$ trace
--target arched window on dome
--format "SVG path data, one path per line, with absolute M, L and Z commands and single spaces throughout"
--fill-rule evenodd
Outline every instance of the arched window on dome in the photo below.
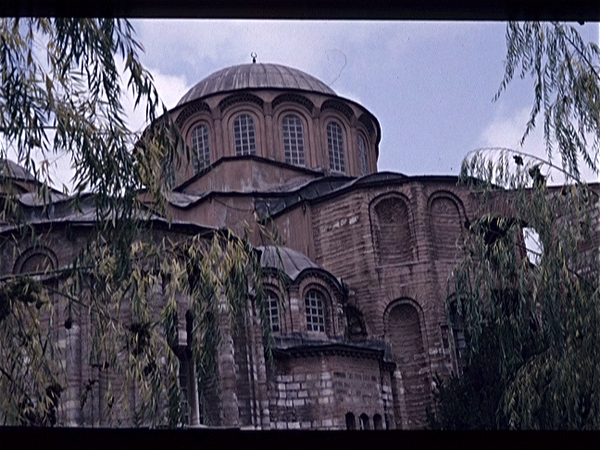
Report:
M 288 115 L 283 118 L 282 125 L 282 129 L 285 157 L 286 163 L 301 166 L 305 166 L 305 152 L 303 130 L 302 122 L 298 116 L 294 115 Z
M 358 151 L 360 170 L 360 175 L 363 176 L 368 173 L 367 150 L 367 145 L 365 137 L 360 133 L 358 135 Z
M 208 128 L 204 125 L 199 125 L 192 130 L 191 137 L 191 144 L 195 169 L 197 173 L 210 165 L 210 154 L 209 135 Z
M 280 318 L 278 304 L 278 298 L 276 294 L 271 291 L 266 291 L 267 302 L 268 308 L 268 315 L 271 331 L 275 333 L 280 332 L 281 329 L 280 324 Z
M 234 135 L 236 156 L 251 155 L 256 155 L 256 145 L 254 121 L 250 115 L 246 114 L 241 114 L 234 120 Z
M 331 171 L 345 173 L 345 165 L 344 148 L 342 128 L 337 122 L 330 122 L 327 126 L 327 138 L 329 153 L 330 167 Z
M 319 291 L 312 289 L 307 292 L 305 299 L 306 316 L 307 326 L 307 331 L 319 332 L 324 333 L 325 331 L 325 304 L 323 295 Z

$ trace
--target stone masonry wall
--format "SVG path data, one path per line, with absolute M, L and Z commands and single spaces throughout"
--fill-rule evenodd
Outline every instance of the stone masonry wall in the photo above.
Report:
M 349 412 L 359 415 L 365 413 L 372 419 L 375 414 L 384 417 L 391 402 L 389 375 L 381 372 L 378 358 L 364 358 L 348 355 L 316 355 L 294 357 L 277 360 L 272 368 L 269 385 L 271 424 L 272 429 L 318 429 L 341 430 L 346 428 L 345 416 Z

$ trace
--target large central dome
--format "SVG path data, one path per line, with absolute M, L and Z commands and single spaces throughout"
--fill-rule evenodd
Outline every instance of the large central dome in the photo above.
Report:
M 264 88 L 287 89 L 310 91 L 331 95 L 337 95 L 334 91 L 324 83 L 316 78 L 300 70 L 276 64 L 251 63 L 233 66 L 218 71 L 201 80 L 184 95 L 178 103 L 180 105 L 196 99 L 217 93 L 253 88 Z

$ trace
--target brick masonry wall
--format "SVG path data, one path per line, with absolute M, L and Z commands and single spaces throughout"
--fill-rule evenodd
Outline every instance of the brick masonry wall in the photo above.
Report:
M 467 217 L 473 217 L 478 203 L 465 187 L 459 187 L 453 182 L 442 181 L 427 183 L 415 181 L 401 184 L 358 189 L 313 205 L 310 209 L 314 252 L 311 256 L 317 263 L 345 281 L 354 293 L 352 300 L 364 314 L 368 335 L 393 341 L 390 332 L 386 334 L 384 317 L 395 302 L 404 299 L 413 302 L 417 312 L 423 350 L 413 352 L 421 362 L 415 369 L 404 368 L 405 372 L 413 372 L 414 386 L 404 377 L 397 390 L 398 396 L 396 418 L 398 427 L 417 428 L 423 426 L 425 406 L 430 403 L 431 380 L 434 372 L 447 377 L 456 366 L 449 338 L 445 305 L 447 294 L 447 281 L 455 262 L 454 247 Z M 404 233 L 407 248 L 395 250 L 398 257 L 386 255 L 387 248 L 380 248 L 382 227 L 374 219 L 374 204 L 391 198 L 403 199 L 408 206 L 407 210 L 400 209 L 396 215 L 404 220 L 409 229 Z M 403 350 L 397 350 L 400 343 L 396 342 L 395 359 L 399 360 L 406 357 Z M 307 231 L 291 229 L 290 234 L 300 234 Z M 415 396 L 407 393 L 415 389 L 423 393 Z M 407 417 L 401 418 L 401 409 Z
M 346 429 L 345 415 L 350 411 L 357 417 L 363 413 L 368 415 L 372 421 L 375 414 L 385 417 L 386 411 L 390 404 L 390 388 L 389 379 L 380 369 L 378 359 L 363 358 L 346 355 L 322 355 L 302 356 L 275 360 L 275 365 L 270 368 L 269 387 L 271 422 L 271 429 L 320 429 L 337 430 Z

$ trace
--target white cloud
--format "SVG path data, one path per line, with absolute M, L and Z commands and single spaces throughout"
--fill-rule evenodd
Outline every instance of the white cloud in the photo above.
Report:
M 64 152 L 59 154 L 47 154 L 43 155 L 39 154 L 33 158 L 37 165 L 47 164 L 49 174 L 52 186 L 62 191 L 66 188 L 71 191 L 73 187 L 72 179 L 75 173 L 71 165 L 69 153 Z M 173 108 L 189 88 L 186 80 L 184 76 L 176 76 L 166 75 L 155 69 L 150 69 L 158 92 L 167 109 Z M 127 79 L 122 76 L 121 81 L 121 87 L 124 94 L 122 99 L 124 110 L 128 118 L 128 123 L 129 127 L 133 132 L 137 133 L 142 131 L 146 125 L 146 117 L 145 106 L 142 102 L 137 108 L 134 108 L 134 101 L 132 95 L 127 89 Z M 16 153 L 9 151 L 7 156 L 16 161 Z M 117 64 L 122 71 L 123 66 L 123 61 L 121 61 Z M 50 141 L 53 138 L 52 133 L 49 134 Z
M 187 71 L 190 82 L 196 82 L 218 69 L 251 61 L 250 53 L 257 52 L 259 62 L 279 63 L 300 69 L 328 83 L 334 83 L 334 89 L 342 84 L 342 79 L 352 64 L 360 65 L 366 58 L 356 50 L 368 48 L 371 55 L 375 53 L 382 55 L 390 63 L 410 45 L 416 45 L 425 39 L 446 40 L 451 37 L 468 33 L 474 24 L 411 22 L 371 21 L 316 21 L 248 20 L 135 20 L 134 25 L 138 32 L 138 37 L 149 51 L 144 57 L 147 65 L 160 69 L 163 73 Z M 348 66 L 343 70 L 345 60 Z M 333 82 L 339 76 L 339 81 Z

